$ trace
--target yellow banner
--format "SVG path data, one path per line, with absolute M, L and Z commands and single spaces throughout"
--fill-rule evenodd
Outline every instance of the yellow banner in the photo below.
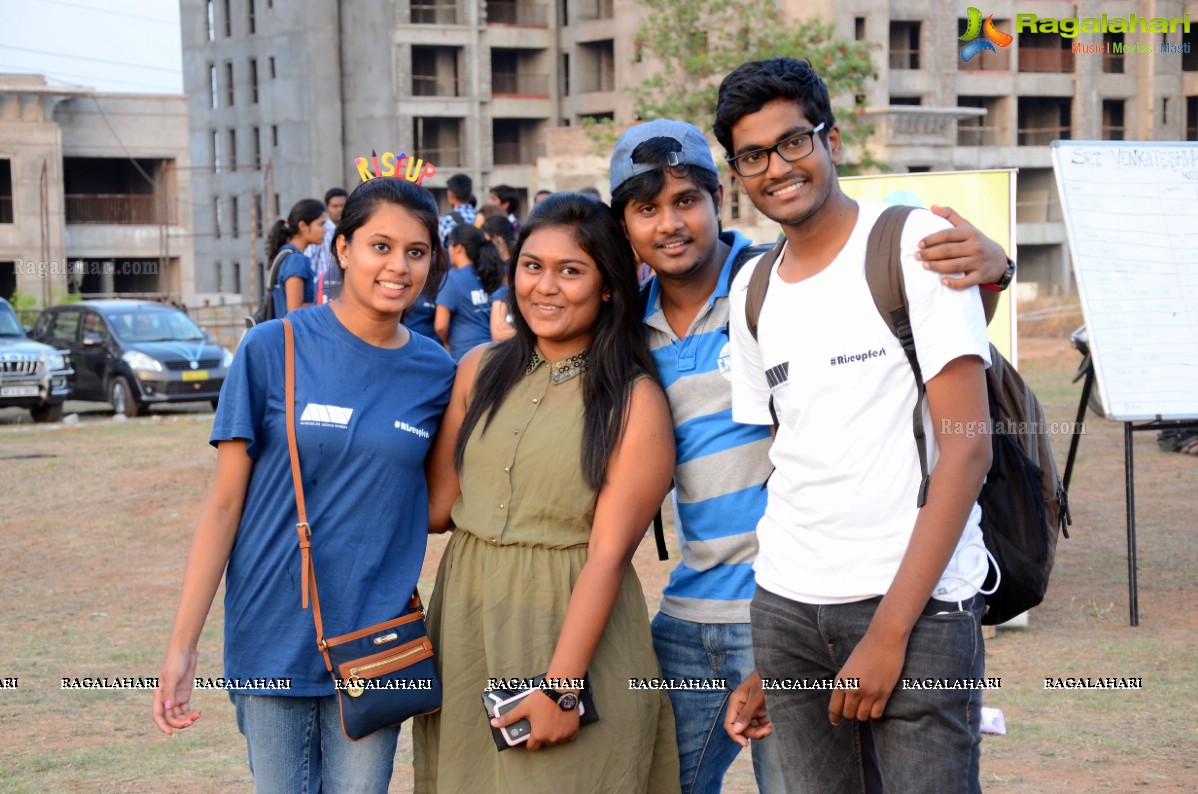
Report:
M 905 204 L 929 208 L 933 205 L 950 206 L 989 237 L 997 242 L 1015 259 L 1013 198 L 1015 194 L 1015 170 L 993 170 L 986 171 L 909 173 L 840 178 L 840 184 L 845 193 L 852 198 L 862 200 L 879 200 L 891 204 Z M 1016 327 L 1012 288 L 1003 294 L 988 330 L 990 340 L 1000 352 L 1017 365 Z

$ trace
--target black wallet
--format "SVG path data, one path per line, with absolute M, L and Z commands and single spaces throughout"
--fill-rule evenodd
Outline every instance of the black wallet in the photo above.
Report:
M 502 728 L 496 728 L 489 725 L 490 720 L 512 708 L 524 697 L 543 687 L 545 677 L 544 673 L 532 679 L 520 681 L 529 684 L 525 689 L 485 689 L 482 696 L 486 716 L 497 750 L 503 751 L 519 745 L 526 741 L 531 731 L 531 726 L 527 718 Z M 594 704 L 593 695 L 585 680 L 579 694 L 580 727 L 599 721 L 600 717 Z

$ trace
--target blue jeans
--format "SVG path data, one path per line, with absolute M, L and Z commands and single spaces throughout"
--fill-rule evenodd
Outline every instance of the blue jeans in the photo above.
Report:
M 651 624 L 654 645 L 664 678 L 685 679 L 725 678 L 728 688 L 711 690 L 671 690 L 669 694 L 675 718 L 681 770 L 681 786 L 683 794 L 719 793 L 726 772 L 742 748 L 727 736 L 723 726 L 730 694 L 754 668 L 752 638 L 749 624 L 733 623 L 705 624 L 681 620 L 659 612 Z M 758 790 L 763 794 L 782 794 L 785 790 L 774 737 L 750 743 Z
M 845 719 L 837 729 L 828 722 L 829 690 L 766 690 L 767 709 L 774 725 L 790 792 L 821 794 L 877 792 L 936 794 L 980 794 L 979 770 L 981 689 L 975 688 L 948 689 L 904 688 L 902 679 L 976 681 L 984 677 L 984 653 L 980 627 L 983 597 L 977 595 L 961 604 L 930 600 L 910 633 L 902 672 L 881 719 L 864 722 Z M 839 672 L 869 626 L 881 598 L 845 604 L 814 605 L 795 602 L 758 588 L 750 607 L 755 656 L 763 679 L 831 679 Z
M 232 694 L 238 728 L 246 739 L 250 766 L 257 794 L 386 794 L 391 776 L 399 731 L 398 727 L 384 729 L 354 743 L 343 734 L 336 697 L 285 697 Z

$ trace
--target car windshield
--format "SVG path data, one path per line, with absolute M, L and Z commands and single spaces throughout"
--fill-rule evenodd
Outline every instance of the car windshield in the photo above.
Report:
M 119 312 L 107 315 L 108 322 L 114 334 L 123 342 L 130 343 L 170 341 L 200 341 L 205 337 L 198 327 L 181 311 L 166 309 L 145 309 L 125 312 Z
M 8 305 L 0 305 L 0 337 L 11 337 L 24 338 L 23 330 L 13 310 Z

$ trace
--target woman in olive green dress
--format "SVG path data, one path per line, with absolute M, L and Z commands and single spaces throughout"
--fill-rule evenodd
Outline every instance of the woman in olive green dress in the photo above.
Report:
M 471 352 L 461 361 L 450 402 L 429 462 L 431 530 L 456 529 L 442 560 L 427 614 L 444 692 L 443 711 L 415 721 L 416 792 L 535 792 L 583 794 L 679 792 L 678 761 L 672 713 L 666 693 L 631 689 L 630 680 L 659 676 L 642 588 L 629 561 L 670 486 L 674 455 L 669 409 L 640 332 L 635 262 L 614 216 L 604 204 L 576 194 L 557 194 L 539 204 L 522 229 L 509 279 L 514 305 L 515 338 Z M 481 699 L 489 679 L 527 679 L 545 672 L 550 689 L 533 693 L 503 719 L 503 725 L 527 718 L 532 730 L 526 744 L 498 753 Z M 585 678 L 601 721 L 581 727 L 572 679 Z

